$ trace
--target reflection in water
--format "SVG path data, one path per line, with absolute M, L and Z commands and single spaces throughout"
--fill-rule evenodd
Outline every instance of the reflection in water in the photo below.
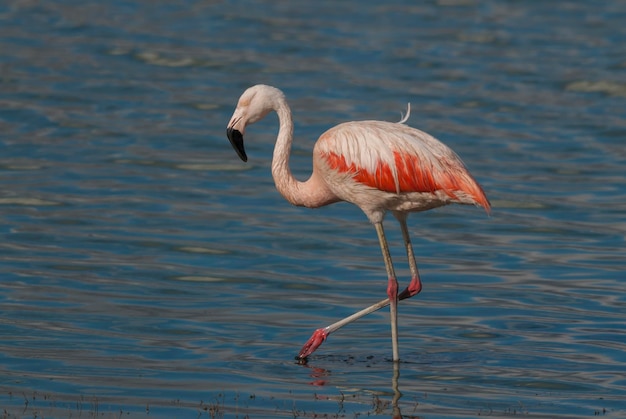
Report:
M 374 399 L 372 403 L 373 407 L 373 413 L 380 415 L 384 415 L 387 411 L 391 410 L 391 417 L 395 419 L 400 419 L 404 417 L 416 418 L 419 416 L 402 416 L 401 409 L 399 402 L 402 396 L 399 386 L 400 372 L 402 362 L 395 362 L 391 361 L 387 363 L 392 373 L 391 376 L 391 392 L 382 392 L 391 394 L 391 398 L 388 402 L 384 400 L 384 395 L 373 394 Z M 310 369 L 310 376 L 315 379 L 309 383 L 314 386 L 323 386 L 327 384 L 326 378 L 333 376 L 331 372 L 322 368 L 312 366 L 302 362 L 297 363 L 305 366 Z M 342 396 L 341 402 L 346 398 Z
M 395 419 L 401 419 L 402 416 L 398 402 L 402 396 L 402 394 L 399 389 L 399 385 L 398 383 L 400 375 L 400 362 L 393 362 L 392 388 L 393 394 L 392 403 L 392 407 L 393 411 L 392 416 Z

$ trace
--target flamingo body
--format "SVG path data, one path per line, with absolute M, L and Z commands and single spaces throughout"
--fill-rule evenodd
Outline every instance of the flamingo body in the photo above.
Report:
M 390 305 L 393 354 L 393 361 L 399 361 L 397 338 L 397 301 L 417 295 L 422 288 L 406 223 L 407 213 L 426 210 L 454 203 L 482 206 L 489 213 L 490 205 L 482 189 L 467 170 L 461 160 L 451 149 L 429 134 L 403 124 L 408 117 L 399 123 L 376 121 L 346 122 L 333 127 L 320 136 L 313 149 L 313 173 L 307 181 L 301 182 L 295 179 L 289 167 L 289 159 L 293 135 L 293 123 L 290 109 L 282 92 L 271 86 L 257 85 L 248 89 L 242 94 L 227 128 L 228 138 L 241 159 L 247 161 L 243 139 L 246 126 L 263 118 L 272 110 L 277 112 L 280 126 L 272 162 L 272 174 L 277 188 L 286 200 L 295 205 L 314 208 L 340 201 L 350 202 L 360 207 L 376 228 L 388 276 L 387 299 L 322 329 L 318 329 L 300 351 L 298 358 L 305 359 L 333 332 L 344 325 L 386 305 Z M 400 223 L 412 277 L 409 286 L 398 294 L 397 282 L 382 224 L 385 214 L 390 210 Z
M 489 209 L 489 203 L 482 189 L 469 173 L 460 159 L 452 150 L 436 139 L 423 131 L 398 123 L 379 121 L 360 121 L 340 124 L 321 135 L 314 149 L 314 172 L 318 171 L 332 192 L 341 200 L 353 203 L 362 209 L 373 223 L 381 221 L 386 211 L 417 212 L 453 203 L 479 205 Z

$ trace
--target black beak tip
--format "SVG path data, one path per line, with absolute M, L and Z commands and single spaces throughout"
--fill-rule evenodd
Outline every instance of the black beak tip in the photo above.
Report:
M 237 154 L 241 159 L 242 161 L 247 162 L 247 157 L 244 146 L 243 137 L 240 131 L 232 128 L 227 128 L 227 136 L 230 142 Z

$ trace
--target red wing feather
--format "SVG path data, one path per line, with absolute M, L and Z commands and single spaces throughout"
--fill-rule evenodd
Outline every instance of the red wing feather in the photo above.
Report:
M 431 174 L 426 171 L 420 170 L 420 165 L 413 156 L 403 156 L 402 153 L 394 152 L 395 163 L 397 176 L 394 176 L 394 171 L 390 165 L 384 162 L 379 161 L 374 172 L 357 166 L 355 163 L 348 164 L 344 156 L 329 152 L 326 155 L 326 161 L 331 168 L 339 172 L 352 174 L 353 180 L 360 183 L 385 192 L 396 193 L 421 192 L 433 192 L 441 188 L 434 180 Z
M 420 161 L 416 155 L 397 152 L 393 152 L 395 167 L 395 176 L 394 169 L 388 163 L 381 161 L 377 163 L 375 171 L 365 169 L 354 163 L 348 164 L 344 156 L 331 152 L 324 153 L 325 159 L 330 168 L 341 173 L 351 174 L 354 181 L 385 192 L 394 193 L 408 193 L 413 192 L 428 193 L 443 192 L 452 199 L 458 199 L 457 194 L 463 192 L 473 198 L 476 203 L 489 211 L 490 205 L 482 189 L 461 164 L 453 170 L 446 170 L 435 173 L 436 169 Z

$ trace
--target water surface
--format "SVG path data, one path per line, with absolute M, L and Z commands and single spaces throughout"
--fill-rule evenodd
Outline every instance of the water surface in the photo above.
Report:
M 88 3 L 71 1 L 17 2 L 0 6 L 0 331 L 0 403 L 5 417 L 392 417 L 446 418 L 525 415 L 536 417 L 623 417 L 626 413 L 626 345 L 624 273 L 626 126 L 626 6 L 623 2 L 537 1 L 329 2 L 124 2 Z M 493 203 L 491 216 L 470 207 L 449 207 L 411 216 L 409 222 L 424 286 L 422 294 L 400 306 L 400 366 L 395 372 L 390 357 L 388 316 L 384 309 L 336 333 L 302 366 L 292 359 L 312 331 L 385 297 L 386 279 L 375 232 L 359 209 L 344 203 L 316 210 L 291 207 L 277 194 L 268 168 L 278 123 L 274 115 L 247 130 L 248 164 L 240 162 L 225 138 L 225 126 L 243 89 L 260 82 L 283 88 L 293 109 L 296 126 L 291 170 L 302 180 L 310 174 L 312 145 L 323 131 L 345 120 L 371 119 L 398 120 L 408 101 L 413 105 L 410 124 L 436 136 L 458 151 Z M 409 280 L 399 230 L 391 216 L 386 225 L 401 283 Z

